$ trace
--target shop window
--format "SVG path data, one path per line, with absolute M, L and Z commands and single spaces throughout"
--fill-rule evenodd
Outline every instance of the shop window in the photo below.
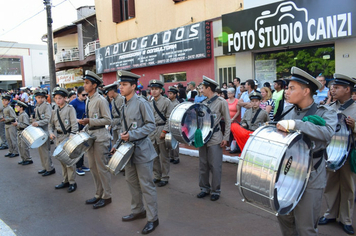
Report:
M 231 81 L 231 83 L 236 75 L 236 67 L 226 67 L 224 68 L 219 68 L 219 79 L 218 83 L 219 83 L 221 87 L 222 83 L 227 83 Z
M 222 47 L 223 45 L 220 39 L 221 38 L 215 38 L 215 47 Z
M 0 75 L 21 75 L 21 59 L 19 58 L 0 58 Z
M 186 72 L 175 72 L 177 73 L 172 73 L 162 74 L 161 77 L 164 83 L 177 82 L 182 82 L 186 81 Z
M 112 12 L 113 22 L 118 23 L 135 17 L 135 0 L 112 0 Z

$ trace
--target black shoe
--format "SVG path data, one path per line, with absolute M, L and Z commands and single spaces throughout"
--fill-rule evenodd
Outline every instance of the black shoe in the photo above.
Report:
M 52 140 L 50 140 L 50 144 L 54 144 L 54 141 Z
M 77 184 L 75 182 L 74 184 L 70 184 L 68 189 L 68 193 L 74 192 L 77 188 Z
M 336 222 L 336 219 L 335 218 L 329 219 L 328 219 L 323 216 L 323 217 L 320 218 L 318 222 L 318 225 L 325 225 L 332 222 Z
M 143 229 L 142 232 L 142 234 L 148 234 L 155 230 L 155 228 L 159 225 L 159 221 L 158 219 L 152 222 L 147 222 L 147 223 Z
M 174 161 L 174 159 L 170 159 L 170 162 L 173 163 Z
M 51 175 L 56 173 L 55 169 L 50 170 L 52 171 L 47 171 L 41 175 L 43 176 L 43 177 Z
M 33 161 L 31 160 L 27 161 L 25 161 L 21 164 L 23 165 L 26 165 L 33 164 Z
M 3 150 L 8 149 L 8 146 L 0 146 L 0 150 Z
M 122 217 L 122 221 L 126 222 L 131 221 L 133 221 L 137 219 L 141 219 L 146 218 L 146 211 L 143 211 L 143 212 L 135 214 L 132 214 L 125 216 Z
M 241 150 L 238 148 L 235 149 L 229 152 L 230 154 L 234 154 L 241 153 Z
M 63 183 L 63 182 L 60 184 L 55 186 L 55 189 L 62 189 L 70 186 L 69 183 L 70 182 Z
M 179 164 L 180 162 L 179 157 L 178 159 L 173 161 L 173 164 Z
M 168 181 L 160 181 L 157 185 L 158 187 L 162 187 L 168 184 Z
M 215 201 L 219 199 L 219 195 L 217 194 L 212 194 L 210 198 L 211 201 Z
M 159 179 L 154 178 L 153 181 L 154 183 L 158 183 L 162 181 Z
M 12 154 L 8 157 L 11 158 L 19 156 L 19 154 Z
M 347 234 L 354 235 L 354 230 L 352 225 L 345 225 L 340 222 L 339 222 L 341 226 L 342 224 L 343 229 Z
M 112 201 L 112 199 L 110 198 L 108 199 L 101 199 L 96 203 L 93 205 L 93 208 L 96 209 L 101 208 L 111 203 Z
M 99 198 L 94 197 L 85 201 L 85 204 L 95 204 L 96 203 L 101 199 Z
M 23 165 L 24 161 L 20 161 L 19 163 L 18 161 L 18 164 Z
M 3 156 L 8 157 L 9 157 L 13 154 L 11 153 L 7 153 L 7 154 Z
M 204 197 L 209 195 L 211 193 L 207 193 L 202 191 L 202 193 L 201 191 L 198 195 L 197 193 L 197 198 L 204 198 Z
M 46 172 L 46 170 L 40 170 L 39 169 L 38 174 L 42 174 Z

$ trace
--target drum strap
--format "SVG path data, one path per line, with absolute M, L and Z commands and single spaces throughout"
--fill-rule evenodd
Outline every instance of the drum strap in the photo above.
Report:
M 42 120 L 42 119 L 39 113 L 38 108 L 37 106 L 36 113 L 37 111 L 37 117 L 40 119 L 38 120 Z
M 65 128 L 65 127 L 61 119 L 59 112 L 59 108 L 57 108 L 57 115 L 61 128 L 63 133 L 66 135 L 68 132 Z M 69 131 L 71 129 L 70 127 Z
M 114 100 L 113 104 L 114 102 L 114 107 L 119 117 L 120 117 L 120 113 L 119 110 L 116 105 L 115 100 Z
M 214 97 L 210 99 L 207 103 L 208 105 L 215 101 L 218 97 L 216 94 Z
M 163 115 L 158 109 L 156 105 L 154 99 L 153 101 L 153 105 L 155 110 L 160 117 L 165 123 L 167 119 L 163 116 Z
M 254 124 L 258 116 L 262 109 L 260 108 L 259 108 L 253 118 L 251 122 L 251 124 Z
M 343 111 L 345 110 L 355 102 L 353 101 L 355 100 L 351 99 L 349 100 L 341 106 L 340 106 L 338 110 Z
M 123 109 L 122 110 L 123 114 L 123 118 L 125 129 L 126 130 L 128 131 L 128 126 L 126 120 L 124 109 L 124 106 L 122 107 Z

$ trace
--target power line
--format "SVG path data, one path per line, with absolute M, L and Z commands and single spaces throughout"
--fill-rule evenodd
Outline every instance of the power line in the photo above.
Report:
M 91 25 L 91 26 L 95 28 L 95 26 L 85 18 L 84 19 L 86 22 L 87 20 L 87 23 Z M 68 0 L 71 5 L 72 5 L 75 10 L 77 10 L 73 3 L 72 4 L 71 0 Z M 83 15 L 79 13 L 82 18 L 85 17 Z

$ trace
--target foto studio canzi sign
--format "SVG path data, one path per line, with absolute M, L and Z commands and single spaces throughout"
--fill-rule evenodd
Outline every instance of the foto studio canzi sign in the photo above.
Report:
M 284 46 L 308 44 L 315 42 L 329 41 L 356 36 L 356 24 L 355 20 L 356 14 L 356 0 L 296 0 L 294 1 L 285 1 L 223 15 L 222 20 L 223 31 L 221 39 L 223 42 L 223 50 L 224 54 Z

